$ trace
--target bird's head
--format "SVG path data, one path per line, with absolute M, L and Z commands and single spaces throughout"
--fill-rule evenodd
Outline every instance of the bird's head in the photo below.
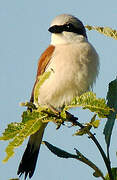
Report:
M 55 17 L 55 18 L 52 22 L 50 28 L 48 29 L 52 34 L 52 42 L 50 42 L 54 45 L 59 44 L 69 43 L 79 39 L 79 40 L 84 38 L 87 39 L 86 31 L 84 26 L 82 22 L 77 18 L 71 15 L 66 14 L 62 14 L 60 15 Z

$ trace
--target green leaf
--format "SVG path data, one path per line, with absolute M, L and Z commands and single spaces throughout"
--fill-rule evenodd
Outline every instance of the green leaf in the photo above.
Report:
M 117 168 L 116 167 L 111 169 L 112 173 L 113 180 L 117 180 Z M 107 173 L 105 177 L 105 180 L 110 180 L 108 173 Z
M 72 135 L 74 135 L 81 136 L 85 134 L 88 134 L 92 127 L 97 128 L 98 128 L 99 124 L 100 124 L 100 120 L 96 120 L 96 113 L 92 118 L 90 122 L 89 123 L 85 123 L 85 125 L 83 127 L 76 131 L 76 133 Z
M 77 130 L 75 134 L 73 134 L 73 136 L 76 135 L 77 136 L 81 136 L 88 133 L 92 127 L 90 124 L 85 125 L 83 128 L 82 128 L 78 130 Z
M 42 120 L 47 117 L 47 115 L 43 116 L 39 115 L 41 114 L 35 110 L 33 112 L 27 111 L 24 112 L 22 116 L 22 122 L 20 123 L 13 123 L 9 124 L 7 129 L 5 129 L 5 132 L 4 132 L 2 137 L 0 137 L 0 140 L 8 140 L 12 139 L 12 141 L 10 141 L 5 151 L 6 151 L 7 155 L 3 161 L 3 162 L 7 162 L 10 157 L 14 155 L 14 149 L 22 144 L 24 140 L 25 139 L 30 135 L 35 133 L 36 132 L 40 129 L 46 126 L 46 123 L 43 123 Z
M 54 146 L 46 141 L 41 142 L 44 144 L 45 144 L 50 151 L 59 157 L 64 158 L 73 158 L 73 155 L 55 146 Z
M 19 104 L 21 105 L 19 106 L 24 106 L 28 108 L 29 109 L 37 109 L 34 103 L 30 102 L 24 102 L 26 103 L 23 102 Z
M 100 123 L 100 120 L 96 119 L 96 115 L 95 113 L 91 120 L 89 124 L 93 127 L 95 128 L 99 128 L 98 127 Z
M 100 169 L 93 163 L 88 159 L 81 153 L 76 149 L 75 148 L 76 152 L 77 155 L 72 154 L 65 151 L 55 146 L 54 146 L 46 141 L 41 142 L 46 145 L 49 150 L 56 155 L 61 158 L 73 158 L 77 160 L 79 160 L 89 166 L 94 170 L 95 170 L 94 174 L 92 174 L 96 177 L 103 177 L 103 175 Z
M 95 120 L 95 121 L 90 124 L 95 128 L 98 128 L 100 123 L 100 120 Z
M 9 140 L 15 137 L 23 127 L 23 124 L 21 123 L 15 123 L 17 122 L 9 124 L 8 125 L 7 129 L 5 129 L 4 133 L 3 131 L 3 136 L 0 137 L 0 140 Z
M 61 118 L 66 119 L 67 117 L 67 115 L 65 109 L 63 109 L 60 114 L 61 116 Z
M 105 27 L 93 26 L 86 25 L 85 27 L 89 30 L 95 30 L 102 34 L 104 34 L 106 36 L 113 38 L 117 40 L 117 30 L 114 30 L 109 27 Z
M 28 110 L 23 112 L 22 117 L 22 121 L 19 123 L 13 123 L 9 124 L 7 128 L 5 130 L 3 134 L 0 138 L 0 140 L 11 140 L 8 145 L 5 151 L 7 155 L 3 161 L 3 162 L 7 162 L 11 156 L 12 157 L 14 154 L 14 149 L 21 145 L 25 139 L 29 136 L 33 134 L 39 130 L 46 127 L 46 126 L 49 121 L 53 121 L 54 123 L 59 124 L 63 123 L 63 120 L 61 116 L 58 116 L 47 107 L 45 106 L 43 107 L 39 106 L 36 110 L 33 106 L 33 104 L 27 103 L 22 103 L 23 106 L 32 107 L 32 111 L 31 112 Z M 63 112 L 62 116 L 65 118 L 65 114 Z
M 34 91 L 34 100 L 35 104 L 39 105 L 38 102 L 39 90 L 42 85 L 45 81 L 46 80 L 48 79 L 51 73 L 50 70 L 49 72 L 45 72 L 41 75 L 38 77 L 38 80 L 35 86 Z
M 70 109 L 69 108 L 81 106 L 84 109 L 88 109 L 92 112 L 95 112 L 98 116 L 100 118 L 105 118 L 110 112 L 110 110 L 113 110 L 107 106 L 106 101 L 104 98 L 96 98 L 96 94 L 95 94 L 92 92 L 87 92 L 83 94 L 79 97 L 75 97 L 69 106 L 64 107 L 66 108 Z
M 104 128 L 104 132 L 103 132 L 105 136 L 105 139 L 107 146 L 108 149 L 110 145 L 111 136 L 112 132 L 116 117 L 117 111 L 117 79 L 115 79 L 115 80 L 109 83 L 109 87 L 107 95 L 107 100 L 108 100 L 107 104 L 109 107 L 114 109 L 114 111 L 111 111 L 109 115 L 108 114 L 108 118 L 106 124 Z

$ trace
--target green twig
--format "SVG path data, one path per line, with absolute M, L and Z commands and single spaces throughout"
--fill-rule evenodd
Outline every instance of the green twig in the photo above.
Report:
M 41 142 L 46 145 L 49 150 L 56 155 L 61 158 L 72 158 L 78 160 L 91 167 L 94 171 L 93 175 L 96 177 L 102 177 L 103 180 L 105 180 L 105 179 L 102 172 L 101 171 L 95 164 L 88 159 L 81 153 L 76 149 L 75 148 L 76 152 L 77 155 L 72 154 L 65 151 L 55 146 L 54 146 L 48 142 L 46 141 Z
M 110 162 L 108 159 L 108 158 L 105 153 L 98 141 L 93 134 L 89 131 L 89 132 L 86 133 L 89 135 L 89 136 L 93 141 L 97 147 L 100 152 L 103 159 L 105 163 L 106 167 L 107 168 L 110 180 L 113 180 L 111 169 Z M 81 123 L 77 122 L 75 122 L 75 125 L 79 126 L 80 128 L 84 128 L 84 127 Z
M 105 179 L 102 172 L 101 171 L 95 164 L 88 159 L 76 149 L 75 149 L 77 154 L 80 158 L 77 159 L 84 163 L 91 167 L 91 168 L 95 170 L 96 171 L 92 174 L 96 177 L 102 177 L 103 180 L 105 180 Z

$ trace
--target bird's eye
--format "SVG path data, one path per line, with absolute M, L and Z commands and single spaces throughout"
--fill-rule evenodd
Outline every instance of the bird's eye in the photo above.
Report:
M 66 28 L 69 30 L 73 28 L 73 26 L 70 22 L 69 24 L 66 24 Z
M 69 32 L 73 32 L 74 26 L 70 23 L 63 25 L 63 30 Z

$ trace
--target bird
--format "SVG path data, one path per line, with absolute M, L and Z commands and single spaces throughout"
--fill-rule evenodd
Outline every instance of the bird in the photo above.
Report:
M 99 57 L 97 52 L 93 46 L 88 40 L 85 27 L 81 21 L 76 17 L 70 14 L 61 14 L 56 16 L 52 22 L 48 30 L 51 34 L 51 42 L 50 44 L 40 57 L 38 63 L 36 79 L 34 85 L 31 96 L 30 101 L 35 104 L 34 99 L 34 90 L 39 77 L 45 72 L 51 72 L 50 76 L 44 82 L 39 89 L 38 102 L 40 106 L 46 105 L 55 108 L 56 110 L 60 109 L 65 105 L 69 105 L 71 101 L 74 97 L 79 96 L 88 91 L 92 89 L 97 77 L 99 73 Z M 17 174 L 20 176 L 23 174 L 25 175 L 25 180 L 26 180 L 27 176 L 32 177 L 34 173 L 39 152 L 43 136 L 47 123 L 43 123 L 41 128 L 35 133 L 30 136 L 27 146 L 19 166 Z

